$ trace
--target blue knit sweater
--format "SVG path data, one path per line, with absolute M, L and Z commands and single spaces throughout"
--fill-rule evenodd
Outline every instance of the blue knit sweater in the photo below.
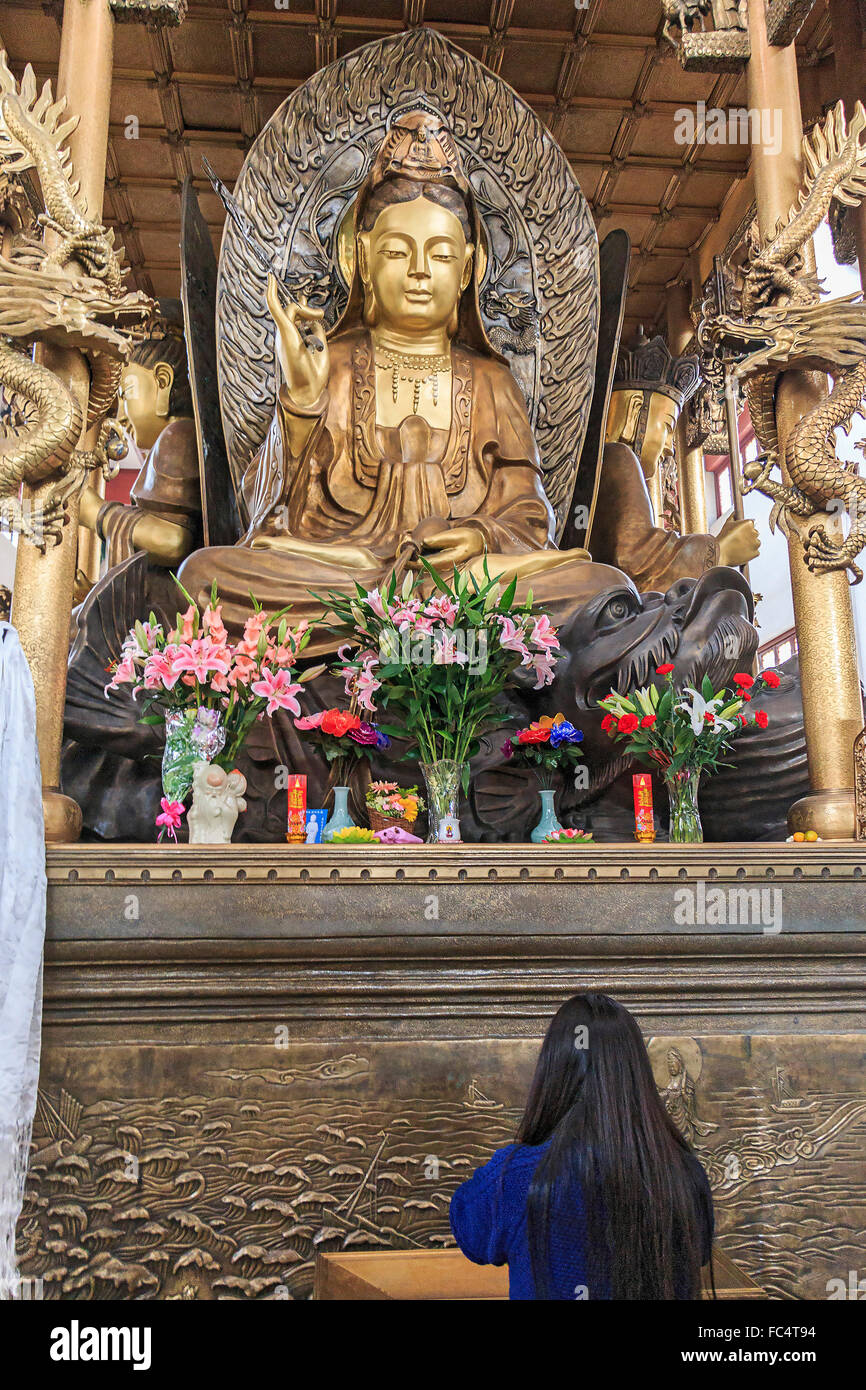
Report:
M 460 1250 L 474 1263 L 501 1265 L 508 1262 L 511 1300 L 532 1300 L 536 1298 L 527 1235 L 527 1199 L 535 1169 L 547 1146 L 512 1145 L 501 1149 L 451 1196 L 450 1225 Z M 606 1277 L 586 1247 L 585 1209 L 579 1185 L 551 1212 L 549 1260 L 551 1298 L 558 1300 L 610 1298 Z M 693 1170 L 702 1231 L 702 1265 L 710 1259 L 713 1230 L 712 1200 L 706 1174 L 696 1159 L 688 1159 Z

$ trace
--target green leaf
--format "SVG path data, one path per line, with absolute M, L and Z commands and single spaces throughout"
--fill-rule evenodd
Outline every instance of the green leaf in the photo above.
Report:
M 505 590 L 499 603 L 499 609 L 504 612 L 511 609 L 514 602 L 516 592 L 517 580 L 515 575 L 509 583 Z

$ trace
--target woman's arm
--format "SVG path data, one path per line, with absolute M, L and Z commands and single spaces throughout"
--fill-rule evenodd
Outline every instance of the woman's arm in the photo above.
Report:
M 506 1263 L 508 1256 L 507 1242 L 508 1224 L 504 1200 L 504 1165 L 512 1153 L 514 1145 L 494 1153 L 493 1158 L 455 1191 L 450 1204 L 450 1221 L 452 1232 L 462 1253 L 474 1263 L 500 1265 Z

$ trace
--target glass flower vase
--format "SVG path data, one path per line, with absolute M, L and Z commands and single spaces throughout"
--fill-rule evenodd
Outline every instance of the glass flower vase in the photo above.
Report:
M 462 773 L 464 764 L 451 759 L 441 759 L 431 763 L 420 763 L 426 785 L 429 828 L 427 838 L 427 843 L 460 843 L 459 806 Z
M 189 707 L 167 711 L 165 717 L 165 745 L 162 763 L 162 786 L 165 797 L 172 801 L 184 802 L 192 787 L 194 765 L 198 762 L 210 762 L 222 752 L 226 739 L 226 731 L 221 725 L 218 711 L 203 707 Z
M 541 788 L 539 792 L 542 808 L 541 818 L 531 832 L 530 839 L 532 843 L 537 844 L 542 843 L 547 835 L 563 828 L 556 815 L 555 806 L 555 790 L 548 788 Z
M 335 786 L 333 790 L 334 800 L 334 807 L 322 833 L 322 842 L 328 842 L 332 840 L 335 831 L 351 828 L 356 826 L 348 808 L 349 786 Z
M 703 843 L 703 832 L 698 803 L 698 793 L 700 778 L 700 771 L 692 769 L 685 769 L 664 779 L 668 793 L 670 814 L 669 825 L 669 842 L 678 844 Z

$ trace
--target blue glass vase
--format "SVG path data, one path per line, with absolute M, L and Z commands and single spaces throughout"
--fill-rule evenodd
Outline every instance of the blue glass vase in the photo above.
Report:
M 338 786 L 333 788 L 334 800 L 334 806 L 333 811 L 326 824 L 322 833 L 323 842 L 331 841 L 335 831 L 353 827 L 355 823 L 349 812 L 348 806 L 349 788 L 345 786 Z
M 563 829 L 556 815 L 554 803 L 555 793 L 554 789 L 540 789 L 542 808 L 541 818 L 531 833 L 531 842 L 536 844 L 542 843 L 548 834 Z

